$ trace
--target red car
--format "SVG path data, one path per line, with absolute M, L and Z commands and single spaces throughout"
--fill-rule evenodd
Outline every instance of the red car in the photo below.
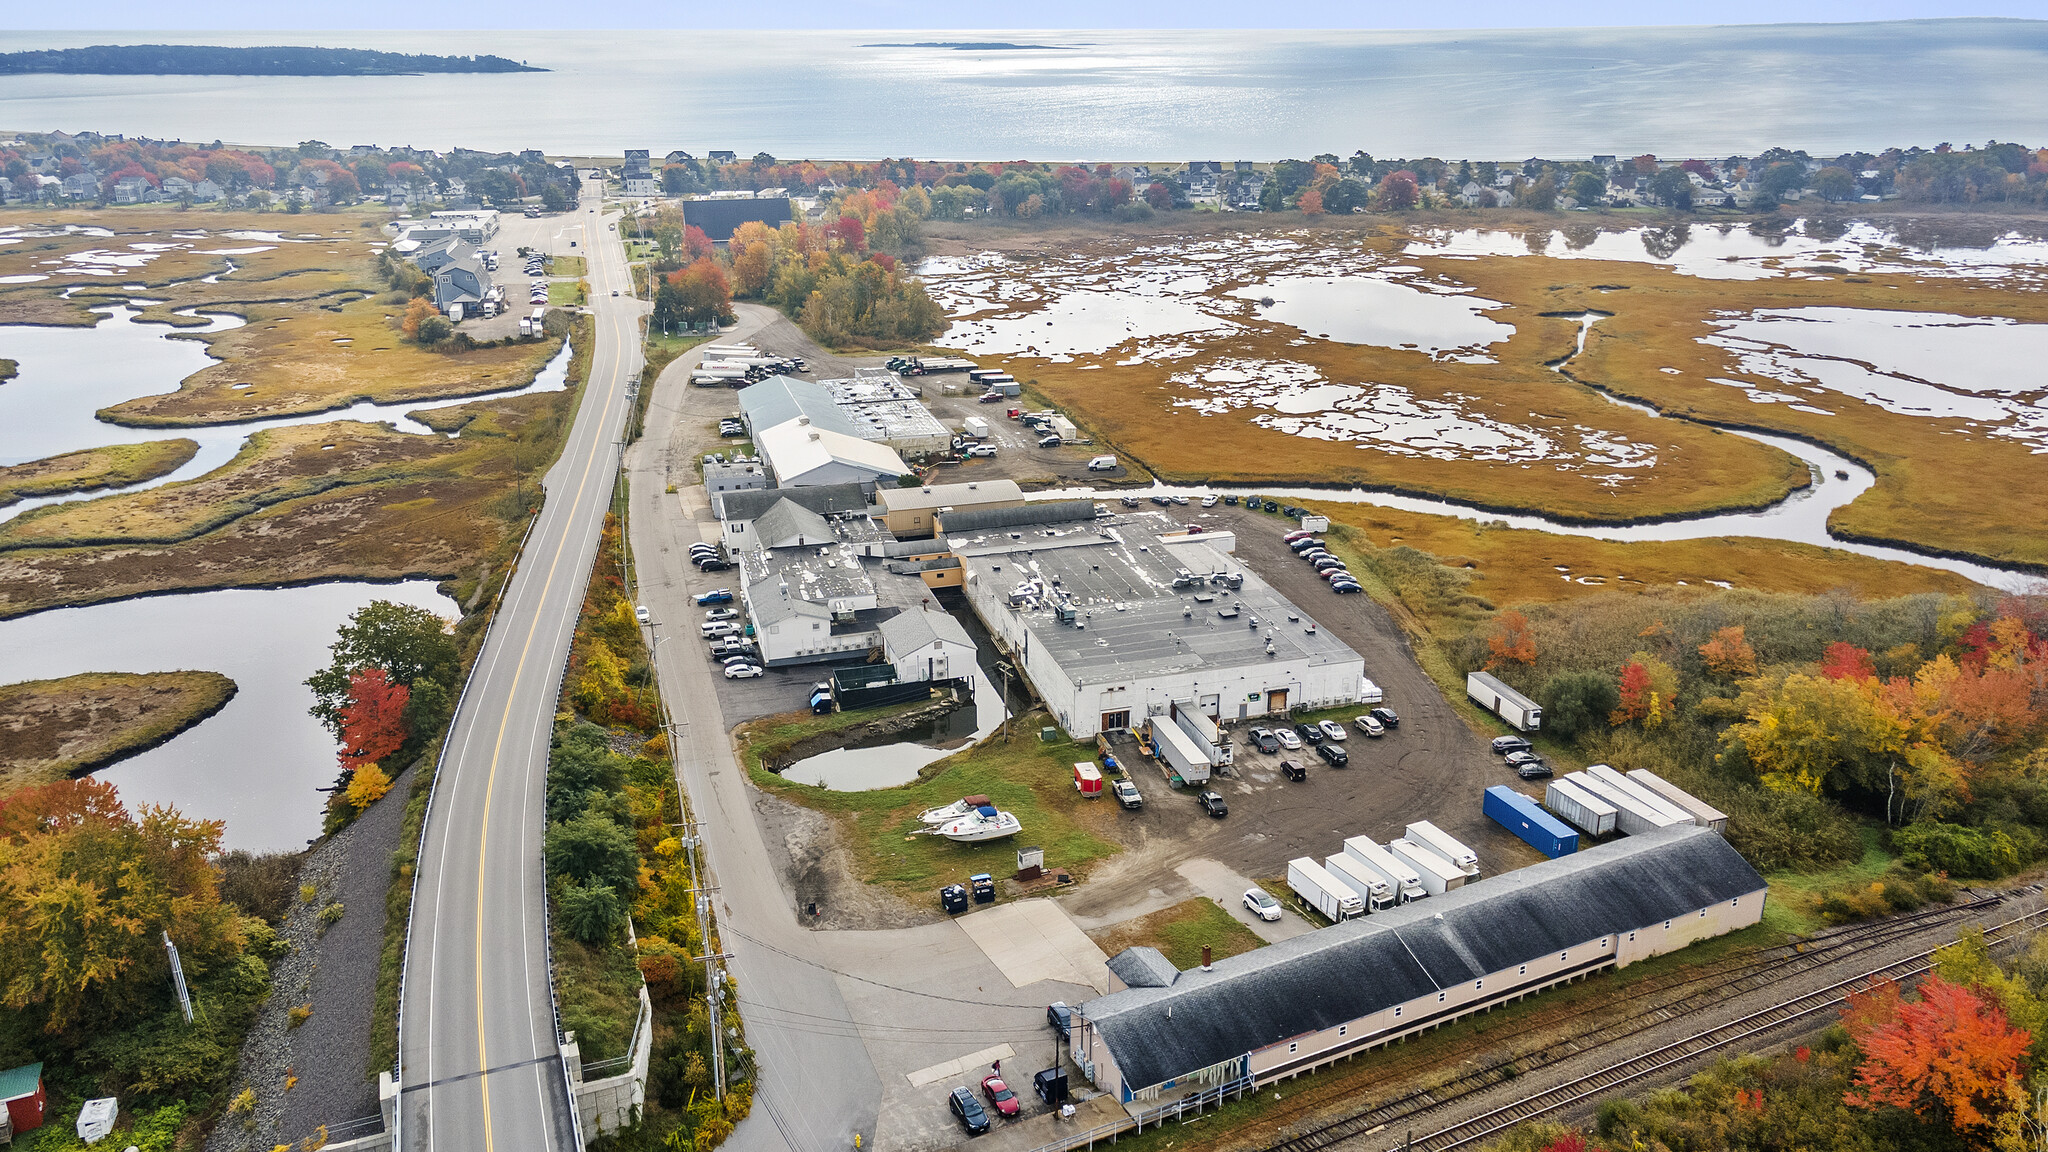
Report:
M 1019 1114 L 1020 1105 L 1017 1097 L 1000 1076 L 992 1074 L 981 1081 L 981 1088 L 992 1109 L 1006 1117 L 1013 1117 Z

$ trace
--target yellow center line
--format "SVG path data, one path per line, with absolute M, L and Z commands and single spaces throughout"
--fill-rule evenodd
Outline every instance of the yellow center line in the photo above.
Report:
M 511 715 L 511 703 L 515 698 L 541 617 L 537 607 L 515 671 L 492 753 L 483 805 L 478 857 L 475 942 L 475 987 L 479 1070 L 491 1067 L 487 1052 L 484 1024 L 484 889 L 492 799 L 500 755 Z M 494 1150 L 489 1081 L 488 1075 L 480 1077 L 483 1111 L 483 1132 L 485 1152 Z M 540 597 L 540 604 L 545 604 L 568 542 L 564 531 L 549 567 Z M 594 444 L 570 507 L 579 505 L 603 443 L 597 440 Z M 615 386 L 607 392 L 598 427 L 600 433 L 609 417 L 610 406 L 616 394 Z M 596 350 L 593 346 L 593 369 Z

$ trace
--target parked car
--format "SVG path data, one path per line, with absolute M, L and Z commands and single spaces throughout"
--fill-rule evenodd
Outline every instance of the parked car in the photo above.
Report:
M 1303 722 L 1296 725 L 1294 731 L 1308 744 L 1314 745 L 1323 743 L 1325 734 L 1318 724 Z
M 1142 807 L 1142 797 L 1136 786 L 1129 779 L 1119 779 L 1112 786 L 1112 791 L 1122 807 L 1129 810 L 1135 810 Z
M 1356 578 L 1347 568 L 1341 565 L 1322 570 L 1318 573 L 1331 585 L 1343 582 L 1357 583 Z
M 1227 803 L 1220 794 L 1210 790 L 1204 790 L 1198 794 L 1197 800 L 1203 810 L 1213 818 L 1225 818 L 1228 813 Z
M 971 1137 L 987 1133 L 991 1124 L 981 1105 L 966 1087 L 955 1087 L 949 1095 L 949 1107 Z
M 741 630 L 739 626 L 729 621 L 708 621 L 700 625 L 700 634 L 706 638 L 717 638 L 737 635 Z
M 1362 592 L 1362 586 L 1354 581 L 1334 581 L 1331 589 L 1338 594 L 1354 594 Z
M 1317 752 L 1323 759 L 1334 767 L 1345 767 L 1348 763 L 1348 753 L 1342 748 L 1327 743 L 1317 746 Z
M 1281 762 L 1280 767 L 1283 774 L 1288 779 L 1299 782 L 1306 780 L 1307 776 L 1306 768 L 1299 761 L 1287 760 Z
M 1345 729 L 1341 723 L 1333 719 L 1325 719 L 1318 724 L 1326 739 L 1333 741 L 1341 742 L 1347 739 Z
M 1020 1104 L 1015 1094 L 1000 1076 L 991 1074 L 981 1081 L 981 1089 L 990 1106 L 998 1113 L 1006 1117 L 1016 1116 L 1020 1109 Z
M 1219 501 L 1219 497 L 1214 494 L 1204 495 L 1201 501 L 1202 508 L 1212 508 L 1216 506 Z
M 737 609 L 725 607 L 718 607 L 705 610 L 705 617 L 707 621 L 718 621 L 735 619 L 740 615 Z
M 714 557 L 695 561 L 701 572 L 728 571 L 732 566 L 729 562 Z
M 1262 920 L 1272 922 L 1281 919 L 1282 910 L 1279 902 L 1262 888 L 1247 889 L 1242 898 L 1243 903 L 1251 912 Z
M 1060 446 L 1062 442 L 1061 437 L 1056 434 L 1049 434 L 1038 439 L 1038 446 L 1042 448 L 1051 448 Z
M 943 887 L 939 892 L 942 911 L 950 915 L 967 911 L 970 906 L 967 891 L 963 886 L 955 884 Z
M 1399 716 L 1391 709 L 1383 706 L 1371 709 L 1369 714 L 1375 719 L 1379 721 L 1384 728 L 1391 730 L 1399 727 Z
M 1072 1020 L 1072 1009 L 1063 1002 L 1056 1001 L 1047 1006 L 1046 1016 L 1048 1024 L 1063 1037 L 1068 1034 Z
M 1290 751 L 1300 751 L 1303 746 L 1301 739 L 1291 729 L 1281 728 L 1273 731 L 1273 735 L 1283 749 Z
M 643 624 L 647 624 L 651 622 L 651 613 L 650 609 L 643 605 L 636 607 L 635 616 L 638 623 Z
M 720 588 L 698 594 L 693 600 L 698 606 L 733 603 L 734 596 L 730 588 Z
M 1508 753 L 1505 758 L 1507 765 L 1518 770 L 1526 766 L 1542 765 L 1546 762 L 1541 756 L 1530 751 L 1522 750 Z
M 1354 724 L 1361 732 L 1370 737 L 1379 737 L 1384 735 L 1385 729 L 1379 720 L 1370 714 L 1365 714 L 1355 718 Z
M 1516 752 L 1528 752 L 1532 747 L 1531 742 L 1521 736 L 1507 735 L 1494 738 L 1491 742 L 1491 750 L 1498 755 L 1505 755 Z
M 1553 769 L 1546 763 L 1539 762 L 1531 764 L 1525 764 L 1517 767 L 1517 775 L 1524 780 L 1531 780 L 1548 778 L 1553 775 Z
M 1228 506 L 1237 506 L 1239 503 L 1239 497 L 1233 494 L 1223 496 L 1223 503 Z
M 731 679 L 755 678 L 764 675 L 764 670 L 758 665 L 750 663 L 743 662 L 725 665 L 724 678 Z
M 1312 537 L 1315 534 L 1306 530 L 1294 530 L 1283 535 L 1282 540 L 1290 544 L 1295 541 Z
M 997 454 L 997 446 L 993 444 L 981 443 L 966 449 L 966 455 L 974 457 L 994 458 Z
M 1280 751 L 1281 747 L 1280 741 L 1272 731 L 1262 727 L 1251 729 L 1249 733 L 1250 741 L 1257 750 L 1263 753 L 1270 754 Z

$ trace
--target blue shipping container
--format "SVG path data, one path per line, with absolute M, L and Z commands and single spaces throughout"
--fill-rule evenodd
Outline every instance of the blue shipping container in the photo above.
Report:
M 1551 858 L 1558 858 L 1578 851 L 1578 832 L 1544 811 L 1531 799 L 1505 785 L 1496 785 L 1486 788 L 1483 803 L 1483 810 L 1486 815 Z

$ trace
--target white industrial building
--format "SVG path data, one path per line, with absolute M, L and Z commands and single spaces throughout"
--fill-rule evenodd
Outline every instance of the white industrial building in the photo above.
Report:
M 727 541 L 738 563 L 740 597 L 767 666 L 863 659 L 875 649 L 887 649 L 883 627 L 894 617 L 927 609 L 931 592 L 917 575 L 894 571 L 882 557 L 885 546 L 894 543 L 886 532 L 863 515 L 842 514 L 830 519 L 784 496 L 752 518 L 745 544 Z M 964 632 L 941 632 L 942 626 L 932 622 L 920 628 L 905 624 L 894 629 L 902 644 L 931 632 L 947 643 L 964 636 Z M 915 663 L 924 668 L 926 656 L 955 663 L 956 649 L 920 641 Z M 958 668 L 972 667 L 972 644 L 968 641 L 966 657 L 958 659 Z M 762 493 L 726 494 L 756 497 Z
M 1031 682 L 1062 728 L 1076 740 L 1114 729 L 1138 730 L 1150 717 L 1169 716 L 1176 707 L 1225 722 L 1358 702 L 1365 677 L 1362 657 L 1230 557 L 1235 541 L 1230 533 L 1190 533 L 1158 512 L 1110 515 L 1084 500 L 954 512 L 941 517 L 941 536 L 964 570 L 964 588 L 975 611 Z
M 975 667 L 976 651 L 972 640 L 958 620 L 940 609 L 919 608 L 901 612 L 882 621 L 879 627 L 884 657 L 894 668 L 898 682 L 930 681 L 969 677 Z
M 881 369 L 857 369 L 855 378 L 819 380 L 817 387 L 822 388 L 855 429 L 855 434 L 913 456 L 940 453 L 949 450 L 953 433 L 922 404 L 917 390 L 904 383 L 897 374 Z
M 1689 824 L 1635 836 L 1490 878 L 1216 962 L 1206 969 L 1179 971 L 1153 948 L 1133 948 L 1109 960 L 1111 993 L 1081 1004 L 1069 1033 L 1069 1055 L 1087 1078 L 1135 1111 L 1195 1095 L 1246 1092 L 1558 985 L 1617 968 L 1760 922 L 1766 895 L 1765 881 L 1720 835 Z
M 795 487 L 828 484 L 855 483 L 871 488 L 912 471 L 895 451 L 883 445 L 812 424 L 806 416 L 754 432 L 755 443 L 780 487 Z
M 713 512 L 721 520 L 725 546 L 737 551 L 754 547 L 755 520 L 785 500 L 829 519 L 869 516 L 867 499 L 860 484 L 843 484 L 712 492 L 711 499 Z

